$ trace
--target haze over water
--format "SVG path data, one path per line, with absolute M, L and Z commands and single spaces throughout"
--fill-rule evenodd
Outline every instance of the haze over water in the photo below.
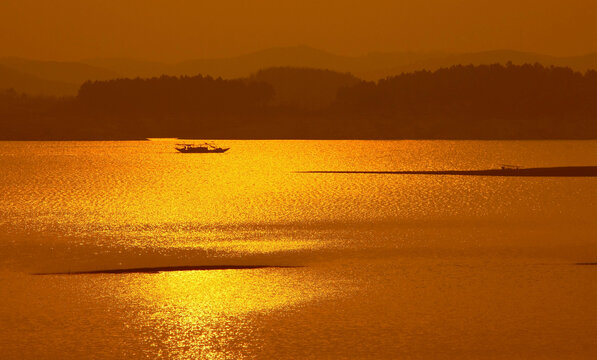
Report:
M 304 174 L 297 171 L 320 170 L 374 171 L 490 169 L 503 163 L 532 167 L 596 165 L 597 141 L 218 141 L 232 150 L 224 154 L 178 154 L 170 142 L 0 142 L 0 348 L 5 359 L 73 358 L 125 359 L 164 358 L 244 358 L 587 359 L 597 357 L 597 267 L 575 264 L 597 261 L 597 180 L 593 178 L 527 178 L 370 174 Z M 39 273 L 190 265 L 276 265 L 298 267 L 124 274 L 62 275 L 31 275 Z

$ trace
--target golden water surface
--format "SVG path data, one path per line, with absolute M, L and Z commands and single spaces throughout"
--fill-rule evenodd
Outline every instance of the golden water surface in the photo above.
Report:
M 489 169 L 503 163 L 530 166 L 596 165 L 597 141 L 219 141 L 231 150 L 224 154 L 178 154 L 169 141 L 138 142 L 0 142 L 0 347 L 3 359 L 80 358 L 114 359 L 341 358 L 474 359 L 588 359 L 597 357 L 597 267 L 573 265 L 579 262 L 597 262 L 597 180 L 593 178 L 524 178 L 371 174 L 303 174 L 303 170 L 335 170 L 368 171 Z M 185 265 L 264 265 L 292 267 L 148 273 L 65 275 L 31 275 L 42 273 Z

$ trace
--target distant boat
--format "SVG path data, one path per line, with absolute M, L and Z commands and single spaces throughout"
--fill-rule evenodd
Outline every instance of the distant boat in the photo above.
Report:
M 222 148 L 210 143 L 198 144 L 200 145 L 181 143 L 183 144 L 176 144 L 176 150 L 182 153 L 223 153 L 230 149 L 228 148 Z
M 521 167 L 517 165 L 501 164 L 500 163 L 501 170 L 520 170 L 521 168 Z
M 173 141 L 180 140 L 177 138 L 146 138 L 146 140 L 151 141 Z

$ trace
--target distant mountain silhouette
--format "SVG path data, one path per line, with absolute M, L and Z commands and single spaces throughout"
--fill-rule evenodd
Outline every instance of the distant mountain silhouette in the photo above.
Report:
M 117 73 L 119 77 L 134 78 L 138 77 L 147 78 L 164 75 L 175 75 L 176 72 L 173 68 L 172 64 L 136 59 L 124 58 L 95 58 L 82 60 L 82 63 L 96 67 L 105 69 Z M 185 75 L 195 75 L 202 72 L 196 72 L 194 73 Z
M 194 76 L 199 74 L 228 79 L 247 77 L 262 69 L 273 67 L 296 67 L 329 70 L 345 73 L 349 72 L 359 78 L 366 80 L 375 80 L 408 72 L 423 70 L 433 70 L 460 64 L 466 65 L 471 64 L 475 65 L 499 63 L 505 64 L 509 61 L 515 64 L 531 63 L 540 63 L 546 66 L 563 66 L 578 71 L 597 68 L 597 53 L 571 57 L 557 57 L 507 50 L 500 50 L 470 53 L 450 54 L 439 52 L 417 53 L 408 52 L 398 53 L 372 53 L 362 56 L 342 56 L 305 46 L 273 48 L 233 57 L 190 60 L 172 64 L 144 60 L 109 58 L 88 59 L 78 62 L 35 61 L 16 58 L 0 58 L 0 65 L 41 80 L 63 83 L 55 88 L 48 86 L 31 87 L 32 80 L 25 80 L 22 86 L 12 74 L 11 87 L 27 92 L 32 88 L 38 93 L 41 88 L 46 95 L 76 94 L 73 90 L 87 80 L 106 80 L 118 78 L 157 77 L 162 75 L 177 76 Z M 0 78 L 0 90 L 6 89 L 7 75 Z M 70 88 L 63 84 L 71 84 Z
M 10 68 L 22 73 L 34 76 L 41 79 L 58 82 L 76 85 L 75 89 L 84 82 L 90 80 L 107 80 L 122 76 L 114 71 L 77 62 L 38 61 L 11 57 L 5 58 L 0 58 L 0 65 Z
M 344 57 L 308 47 L 300 46 L 298 47 L 290 47 L 272 48 L 234 57 L 194 59 L 172 64 L 131 59 L 116 59 L 103 58 L 84 60 L 84 63 L 113 70 L 131 78 L 138 77 L 150 77 L 163 75 L 176 76 L 186 75 L 191 76 L 198 74 L 208 75 L 213 77 L 232 78 L 245 77 L 262 69 L 272 67 L 305 67 L 323 69 L 332 69 L 338 71 L 350 71 L 356 58 Z
M 54 81 L 45 79 L 26 73 L 1 65 L 0 66 L 0 90 L 12 89 L 19 93 L 24 93 L 34 95 L 50 95 L 63 96 L 76 94 L 79 87 L 79 84 L 72 84 L 64 82 Z
M 390 53 L 375 52 L 362 56 L 342 56 L 305 46 L 272 48 L 234 57 L 190 60 L 174 64 L 122 59 L 102 59 L 86 60 L 85 63 L 106 68 L 130 77 L 147 77 L 165 74 L 174 76 L 203 74 L 215 77 L 232 78 L 245 77 L 262 69 L 272 67 L 304 67 L 331 70 L 341 72 L 349 72 L 365 80 L 375 80 L 402 73 L 423 70 L 433 70 L 458 64 L 469 65 L 491 64 L 498 63 L 505 64 L 509 61 L 515 64 L 531 63 L 540 63 L 546 66 L 560 66 L 569 67 L 577 71 L 584 71 L 588 69 L 597 69 L 597 53 L 572 57 L 556 57 L 510 50 L 501 50 L 453 54 L 441 52 L 413 53 L 414 52 Z
M 597 53 L 589 54 L 583 56 L 567 57 L 556 57 L 532 53 L 509 50 L 495 50 L 480 52 L 445 55 L 417 60 L 407 64 L 399 65 L 379 71 L 373 71 L 362 78 L 375 79 L 406 73 L 423 70 L 434 71 L 441 68 L 445 68 L 457 65 L 483 65 L 499 63 L 504 64 L 510 62 L 516 65 L 540 63 L 545 66 L 555 66 L 568 67 L 574 70 L 583 72 L 590 69 L 597 69 Z
M 226 78 L 233 77 L 244 77 L 261 69 L 271 67 L 282 67 L 286 66 L 295 67 L 305 67 L 323 69 L 332 69 L 338 71 L 345 71 L 349 66 L 349 58 L 344 57 L 307 47 L 288 47 L 286 48 L 273 48 L 235 57 L 215 59 L 202 59 L 186 61 L 175 65 L 176 71 L 180 74 L 186 74 L 194 72 L 198 72 L 215 76 L 221 76 Z

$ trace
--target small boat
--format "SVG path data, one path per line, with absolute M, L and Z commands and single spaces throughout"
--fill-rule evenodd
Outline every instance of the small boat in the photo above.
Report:
M 521 168 L 521 166 L 515 165 L 504 164 L 500 164 L 501 170 L 520 170 Z
M 182 153 L 223 153 L 230 149 L 228 148 L 222 148 L 210 143 L 198 144 L 200 145 L 181 143 L 183 144 L 176 144 L 176 150 Z

